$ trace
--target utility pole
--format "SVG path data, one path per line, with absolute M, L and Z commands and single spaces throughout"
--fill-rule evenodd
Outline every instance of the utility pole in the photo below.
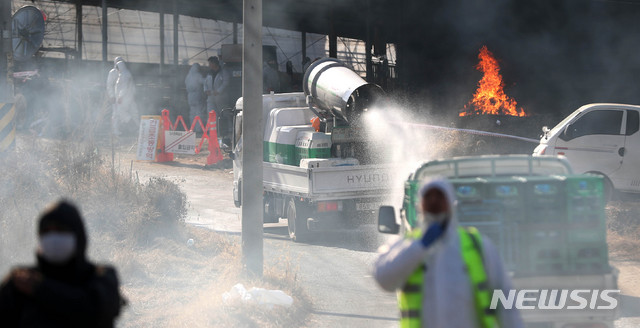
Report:
M 106 0 L 101 0 L 102 18 L 102 60 L 105 65 L 109 61 L 108 58 L 108 9 Z
M 307 42 L 306 33 L 307 32 L 303 31 L 301 33 L 301 62 L 304 62 L 304 60 L 307 56 Z M 304 75 L 304 66 L 302 72 Z
M 160 3 L 159 22 L 159 36 L 160 50 L 160 54 L 159 75 L 161 76 L 164 74 L 165 68 L 164 69 L 165 61 L 165 17 L 164 6 Z
M 77 0 L 75 7 L 76 9 L 76 27 L 77 39 L 76 54 L 75 59 L 80 62 L 82 58 L 83 44 L 83 23 L 82 19 L 83 15 L 83 8 L 81 0 Z
M 237 22 L 233 22 L 233 26 L 232 24 L 233 30 L 233 44 L 238 44 L 238 24 Z
M 336 58 L 337 58 L 337 35 L 334 24 L 334 1 L 331 1 L 330 4 L 330 18 L 329 16 L 330 31 L 328 36 L 329 40 L 329 57 Z
M 177 0 L 173 0 L 173 50 L 173 97 L 172 101 L 174 108 L 178 108 L 178 100 L 179 94 L 178 90 L 179 80 L 179 59 L 178 61 L 179 53 L 179 39 L 178 35 L 179 31 L 179 23 L 178 4 Z
M 260 277 L 263 273 L 263 160 L 262 89 L 263 80 L 262 61 L 262 0 L 243 0 L 243 62 L 242 66 L 243 102 L 243 119 L 242 123 L 243 139 L 242 161 L 243 169 L 243 176 L 241 189 L 242 209 L 242 252 L 243 264 L 247 273 Z

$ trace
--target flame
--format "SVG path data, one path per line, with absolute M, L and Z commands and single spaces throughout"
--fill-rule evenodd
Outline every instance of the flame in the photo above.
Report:
M 500 68 L 496 59 L 486 46 L 483 45 L 478 56 L 479 62 L 475 69 L 483 72 L 483 77 L 478 83 L 478 88 L 469 104 L 464 106 L 465 111 L 460 112 L 459 116 L 466 116 L 476 114 L 509 115 L 514 116 L 527 116 L 522 108 L 517 108 L 517 102 L 504 93 L 504 83 L 500 72 Z

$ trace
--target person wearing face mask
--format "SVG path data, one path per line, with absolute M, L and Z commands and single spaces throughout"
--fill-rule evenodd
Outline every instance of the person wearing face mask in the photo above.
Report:
M 398 302 L 400 309 L 400 327 L 427 327 L 432 328 L 463 327 L 492 328 L 496 326 L 514 328 L 524 327 L 519 311 L 502 309 L 492 310 L 490 306 L 493 290 L 500 289 L 507 295 L 512 288 L 510 279 L 504 268 L 497 249 L 489 239 L 482 235 L 474 228 L 462 228 L 457 221 L 455 207 L 455 196 L 453 187 L 447 180 L 438 178 L 424 184 L 419 190 L 422 210 L 421 225 L 408 232 L 404 239 L 399 240 L 387 247 L 377 260 L 374 270 L 374 276 L 379 285 L 386 291 L 398 291 Z
M 207 113 L 213 109 L 216 113 L 217 117 L 220 117 L 221 111 L 230 107 L 230 98 L 228 94 L 228 89 L 231 78 L 231 73 L 220 61 L 216 55 L 208 58 L 210 72 L 204 80 L 204 91 L 207 96 Z
M 40 218 L 38 228 L 38 247 L 36 255 L 37 263 L 34 267 L 20 267 L 13 269 L 0 286 L 0 326 L 7 327 L 113 327 L 115 319 L 119 314 L 124 301 L 119 292 L 119 284 L 116 271 L 113 267 L 93 264 L 86 257 L 87 238 L 83 222 L 76 207 L 67 201 L 60 201 L 44 211 Z

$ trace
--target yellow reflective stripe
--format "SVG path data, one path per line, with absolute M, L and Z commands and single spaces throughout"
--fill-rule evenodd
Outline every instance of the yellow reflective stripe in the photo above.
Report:
M 12 123 L 15 117 L 15 106 L 12 106 L 12 104 L 2 104 L 0 114 L 2 116 L 0 119 L 0 129 L 4 129 L 6 127 L 11 123 Z M 6 106 L 10 106 L 6 112 L 4 111 Z
M 405 238 L 410 239 L 416 240 L 420 238 L 422 235 L 422 229 L 421 229 L 417 227 L 415 228 L 414 228 L 406 234 Z
M 400 321 L 400 327 L 403 328 L 421 328 L 421 322 L 419 318 L 401 318 Z
M 422 268 L 418 268 L 411 274 L 407 280 L 406 284 L 416 285 L 420 285 L 422 284 L 424 271 Z
M 403 287 L 406 291 L 401 290 L 397 292 L 398 304 L 401 316 L 400 323 L 400 327 L 405 328 L 421 328 L 421 322 L 422 290 L 424 275 L 424 266 L 419 266 L 409 277 Z M 414 240 L 421 237 L 421 229 L 414 229 L 406 234 L 405 238 Z
M 488 313 L 491 297 L 488 289 L 487 278 L 482 256 L 481 241 L 481 237 L 476 228 L 471 227 L 467 229 L 460 227 L 458 230 L 462 258 L 467 268 L 473 290 L 475 307 L 477 316 L 480 323 L 483 328 L 494 328 L 496 320 L 495 314 Z
M 401 311 L 410 310 L 419 310 L 421 307 L 422 293 L 405 293 L 403 292 L 398 295 L 399 308 Z

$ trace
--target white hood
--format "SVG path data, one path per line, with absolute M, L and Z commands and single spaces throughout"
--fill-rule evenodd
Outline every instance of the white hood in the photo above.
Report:
M 437 177 L 427 181 L 423 183 L 421 187 L 418 192 L 421 199 L 428 191 L 432 189 L 436 189 L 442 192 L 445 196 L 448 202 L 449 208 L 453 214 L 455 211 L 456 200 L 454 188 L 452 184 L 445 178 L 441 177 Z
M 122 101 L 127 101 L 127 98 L 133 98 L 133 93 L 134 87 L 132 76 L 130 72 L 127 68 L 124 61 L 119 61 L 116 65 L 119 75 L 115 87 L 116 97 Z
M 120 61 L 115 64 L 115 65 L 117 69 L 121 74 L 124 73 L 128 73 L 130 74 L 128 70 L 124 61 Z
M 118 56 L 119 57 L 115 57 L 114 62 L 114 68 L 116 68 L 117 63 L 120 62 L 124 61 L 124 59 L 122 57 Z
M 429 190 L 434 189 L 440 190 L 444 195 L 448 203 L 448 207 L 450 212 L 449 223 L 450 226 L 457 226 L 458 223 L 456 213 L 456 204 L 457 204 L 454 187 L 445 177 L 437 177 L 429 180 L 426 180 L 418 190 L 418 199 L 421 199 Z M 424 222 L 424 217 L 422 209 L 418 208 L 416 220 L 416 228 L 422 226 L 424 229 L 429 222 Z M 453 229 L 447 229 L 447 232 L 451 231 Z M 421 206 L 419 202 L 416 206 Z

